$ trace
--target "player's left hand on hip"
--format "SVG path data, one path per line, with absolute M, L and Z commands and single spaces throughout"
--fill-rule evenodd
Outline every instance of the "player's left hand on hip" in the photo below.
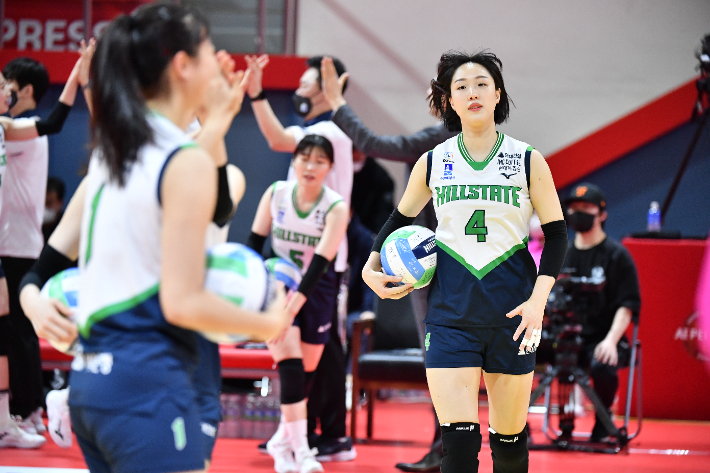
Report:
M 523 355 L 536 352 L 541 340 L 542 325 L 544 306 L 539 306 L 528 300 L 517 307 L 505 315 L 509 318 L 520 315 L 522 319 L 513 336 L 513 340 L 517 341 L 521 334 L 525 333 L 520 344 L 518 355 Z

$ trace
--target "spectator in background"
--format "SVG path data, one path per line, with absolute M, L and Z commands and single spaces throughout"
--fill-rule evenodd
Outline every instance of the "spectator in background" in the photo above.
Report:
M 42 250 L 44 240 L 41 228 L 44 214 L 48 164 L 48 141 L 46 135 L 57 133 L 61 130 L 75 99 L 79 83 L 78 77 L 83 58 L 79 57 L 58 100 L 46 119 L 39 119 L 31 114 L 49 87 L 49 79 L 46 69 L 41 63 L 29 58 L 18 58 L 9 62 L 3 69 L 6 91 L 13 97 L 9 111 L 12 119 L 2 118 L 7 160 L 7 168 L 0 189 L 0 257 L 6 276 L 9 293 L 9 317 L 0 318 L 0 330 L 9 332 L 8 353 L 11 393 L 10 412 L 23 418 L 21 427 L 29 433 L 45 432 L 42 417 L 43 391 L 39 342 L 32 325 L 23 312 L 18 299 L 18 286 L 21 279 L 34 263 Z
M 612 406 L 619 384 L 618 369 L 628 366 L 630 355 L 629 342 L 624 333 L 632 319 L 638 319 L 641 302 L 636 266 L 627 249 L 607 235 L 602 228 L 607 218 L 606 199 L 601 189 L 590 183 L 582 183 L 574 187 L 566 201 L 566 219 L 575 233 L 574 239 L 567 252 L 563 268 L 572 276 L 606 282 L 601 291 L 590 296 L 584 301 L 588 309 L 582 324 L 581 336 L 583 343 L 579 356 L 579 365 L 588 370 L 593 382 L 594 390 L 608 411 Z M 609 434 L 597 413 L 590 441 L 603 443 Z
M 360 223 L 376 234 L 386 222 L 394 208 L 393 202 L 394 182 L 387 171 L 373 159 L 353 147 L 353 158 L 354 174 L 351 205 L 353 212 L 360 218 Z
M 456 134 L 447 130 L 443 123 L 425 128 L 411 135 L 379 136 L 365 126 L 348 105 L 343 96 L 344 85 L 349 74 L 337 74 L 331 59 L 326 57 L 322 62 L 321 69 L 324 95 L 333 111 L 332 121 L 346 133 L 353 141 L 354 146 L 368 156 L 374 156 L 388 160 L 406 162 L 411 168 L 420 156 Z M 430 451 L 417 463 L 399 463 L 395 466 L 404 471 L 439 471 L 441 460 L 443 454 L 439 424 L 435 413 L 435 436 Z M 424 326 L 422 322 L 426 315 L 428 287 L 412 292 L 412 304 L 421 345 L 424 350 Z M 431 200 L 420 213 L 414 223 L 435 230 L 436 220 L 434 209 Z M 435 112 L 430 109 L 430 113 L 435 116 Z
M 56 227 L 63 215 L 65 189 L 65 185 L 63 181 L 56 177 L 50 176 L 47 180 L 45 203 L 45 208 L 42 223 L 42 231 L 45 243 Z

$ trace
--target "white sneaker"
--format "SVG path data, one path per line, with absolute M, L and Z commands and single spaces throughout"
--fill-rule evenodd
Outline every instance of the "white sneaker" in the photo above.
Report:
M 270 440 L 267 444 L 267 452 L 274 460 L 274 468 L 277 473 L 298 473 L 299 470 L 294 460 L 293 452 L 289 444 L 287 438 L 285 442 L 273 442 Z
M 0 426 L 0 448 L 8 448 L 10 447 L 28 449 L 35 449 L 40 447 L 46 443 L 46 438 L 43 436 L 26 432 L 19 427 L 19 423 L 15 422 L 11 422 L 4 426 Z
M 54 442 L 62 448 L 70 448 L 73 442 L 72 438 L 71 423 L 68 404 L 68 391 L 66 390 L 53 390 L 48 393 L 46 398 L 49 434 Z
M 42 416 L 43 412 L 43 408 L 39 406 L 35 411 L 31 413 L 29 417 L 33 423 L 38 434 L 44 434 L 47 430 L 44 423 Z
M 24 418 L 24 419 L 18 415 L 19 416 L 11 416 L 16 423 L 19 428 L 23 431 L 33 435 L 37 435 L 37 431 L 34 423 L 30 417 Z
M 298 469 L 299 473 L 314 473 L 323 472 L 324 470 L 323 466 L 315 458 L 317 449 L 303 448 L 296 453 L 296 460 L 298 465 Z

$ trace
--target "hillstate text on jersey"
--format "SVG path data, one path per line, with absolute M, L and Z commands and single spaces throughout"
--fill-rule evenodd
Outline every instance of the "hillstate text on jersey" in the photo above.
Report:
M 465 148 L 462 134 L 453 137 L 434 148 L 428 172 L 428 182 L 434 201 L 438 224 L 436 231 L 437 245 L 480 280 L 502 264 L 517 251 L 526 249 L 528 233 L 528 224 L 532 211 L 528 186 L 529 174 L 529 157 L 533 148 L 527 144 L 507 136 L 499 132 L 495 145 L 484 161 L 474 161 Z

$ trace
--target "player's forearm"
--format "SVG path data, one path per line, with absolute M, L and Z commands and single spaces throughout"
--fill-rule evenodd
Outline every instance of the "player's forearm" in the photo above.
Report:
M 617 344 L 626 331 L 631 320 L 632 316 L 631 310 L 625 307 L 619 307 L 615 314 L 612 326 L 605 338 L 615 344 Z
M 74 104 L 77 92 L 79 86 L 78 79 L 75 75 L 71 75 L 68 80 L 59 98 L 59 101 L 64 104 L 71 107 Z
M 200 146 L 209 154 L 213 161 L 218 167 L 226 164 L 228 160 L 224 138 L 226 131 L 221 123 L 216 120 L 207 119 L 198 133 L 195 139 Z
M 251 103 L 258 125 L 270 148 L 275 151 L 292 152 L 295 148 L 294 140 L 286 130 L 281 123 L 268 102 L 267 99 L 256 101 Z

